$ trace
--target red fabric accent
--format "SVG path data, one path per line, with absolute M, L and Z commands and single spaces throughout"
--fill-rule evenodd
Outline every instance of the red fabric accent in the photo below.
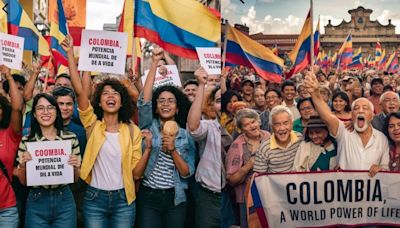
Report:
M 72 36 L 73 40 L 73 46 L 80 46 L 81 44 L 81 42 L 82 30 L 86 28 L 78 27 L 68 27 L 69 33 Z

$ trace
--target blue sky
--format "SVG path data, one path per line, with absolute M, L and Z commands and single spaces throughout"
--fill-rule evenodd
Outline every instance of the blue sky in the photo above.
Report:
M 309 8 L 310 0 L 244 0 L 244 4 L 237 0 L 222 0 L 222 9 L 221 11 L 223 18 L 228 19 L 231 24 L 237 23 L 244 24 L 250 27 L 250 34 L 260 32 L 267 34 L 298 34 L 300 31 Z M 321 17 L 321 31 L 324 32 L 322 27 L 327 24 L 330 18 L 333 25 L 338 25 L 343 19 L 350 21 L 350 14 L 346 11 L 361 6 L 368 9 L 372 9 L 371 20 L 377 20 L 384 25 L 388 25 L 388 19 L 392 19 L 392 24 L 396 25 L 396 33 L 400 35 L 400 0 L 314 0 L 314 26 L 316 26 L 318 15 Z

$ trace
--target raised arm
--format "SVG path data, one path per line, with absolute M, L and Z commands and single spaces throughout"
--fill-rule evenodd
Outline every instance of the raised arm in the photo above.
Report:
M 166 64 L 169 65 L 176 65 L 175 61 L 174 61 L 168 52 L 164 51 L 164 57 L 166 61 Z
M 152 61 L 143 89 L 143 100 L 144 102 L 148 102 L 152 100 L 153 87 L 157 69 L 158 62 L 162 59 L 163 55 L 163 49 L 157 47 L 157 48 L 154 49 L 152 55 Z
M 11 110 L 10 125 L 14 131 L 18 133 L 21 132 L 22 126 L 22 115 L 23 99 L 21 94 L 17 87 L 17 86 L 12 76 L 9 68 L 3 65 L 2 64 L 1 69 L 2 73 L 5 74 L 5 77 L 9 84 L 9 92 L 11 104 Z
M 35 62 L 37 63 L 32 64 L 32 72 L 29 78 L 29 79 L 24 87 L 24 91 L 23 96 L 24 101 L 28 101 L 32 99 L 36 81 L 40 72 L 40 62 Z
M 87 94 L 84 90 L 77 68 L 74 57 L 73 48 L 73 41 L 71 36 L 67 35 L 63 42 L 61 44 L 63 48 L 67 53 L 68 62 L 69 66 L 69 70 L 71 78 L 72 85 L 76 94 L 78 103 L 78 106 L 80 110 L 86 110 L 89 106 L 89 101 L 87 95 Z
M 319 84 L 317 79 L 315 75 L 308 72 L 305 78 L 304 83 L 307 90 L 311 95 L 314 106 L 316 110 L 319 114 L 321 118 L 327 125 L 329 131 L 332 135 L 336 136 L 338 131 L 339 124 L 339 120 L 338 119 L 331 111 L 329 107 L 322 97 L 319 90 Z
M 207 79 L 207 72 L 201 67 L 195 71 L 195 75 L 198 82 L 198 86 L 195 98 L 193 102 L 189 111 L 187 122 L 188 127 L 190 132 L 192 132 L 199 128 L 202 110 L 202 106 L 204 94 L 205 85 L 207 82 L 206 77 Z
M 84 92 L 85 90 L 87 99 L 91 100 L 92 85 L 91 72 L 87 71 L 84 71 L 82 77 L 82 84 L 83 90 Z
M 226 83 L 229 71 L 228 69 L 223 69 L 221 73 L 221 82 L 220 80 L 221 87 L 221 94 L 225 94 L 223 93 L 227 92 L 227 88 Z

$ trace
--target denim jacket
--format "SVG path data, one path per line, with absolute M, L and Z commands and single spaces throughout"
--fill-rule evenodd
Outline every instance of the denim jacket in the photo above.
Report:
M 177 136 L 176 137 L 175 145 L 176 149 L 179 153 L 183 160 L 188 164 L 189 168 L 189 176 L 181 177 L 177 169 L 174 170 L 175 196 L 175 201 L 174 199 L 175 206 L 179 204 L 186 201 L 186 195 L 184 190 L 188 188 L 187 180 L 190 176 L 194 174 L 195 168 L 195 155 L 196 149 L 193 138 L 189 134 L 186 129 L 180 128 Z M 146 102 L 143 101 L 143 94 L 141 93 L 137 104 L 139 112 L 139 125 L 140 129 L 150 129 L 153 136 L 152 141 L 152 149 L 151 154 L 144 173 L 144 177 L 148 178 L 151 174 L 159 157 L 159 153 L 161 152 L 161 148 L 162 140 L 160 128 L 160 123 L 159 119 L 154 119 L 152 113 L 152 101 Z M 142 148 L 146 148 L 144 144 Z

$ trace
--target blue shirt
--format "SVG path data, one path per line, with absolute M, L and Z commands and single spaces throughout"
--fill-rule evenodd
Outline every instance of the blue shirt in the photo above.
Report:
M 180 128 L 178 133 L 176 137 L 175 144 L 176 149 L 179 153 L 182 158 L 187 164 L 189 168 L 189 175 L 185 177 L 181 177 L 177 169 L 174 169 L 174 178 L 175 198 L 174 202 L 176 206 L 181 203 L 186 201 L 186 195 L 184 190 L 188 188 L 187 180 L 190 176 L 194 174 L 195 168 L 195 155 L 196 149 L 193 138 L 189 134 L 186 129 Z M 150 177 L 152 173 L 159 158 L 159 153 L 161 153 L 161 147 L 162 141 L 160 127 L 160 123 L 159 119 L 153 119 L 152 108 L 152 101 L 144 102 L 143 99 L 143 93 L 141 93 L 137 105 L 139 113 L 139 127 L 142 129 L 149 129 L 152 133 L 153 136 L 152 141 L 152 149 L 149 160 L 146 167 L 144 175 L 145 179 Z M 146 146 L 142 146 L 143 150 Z

